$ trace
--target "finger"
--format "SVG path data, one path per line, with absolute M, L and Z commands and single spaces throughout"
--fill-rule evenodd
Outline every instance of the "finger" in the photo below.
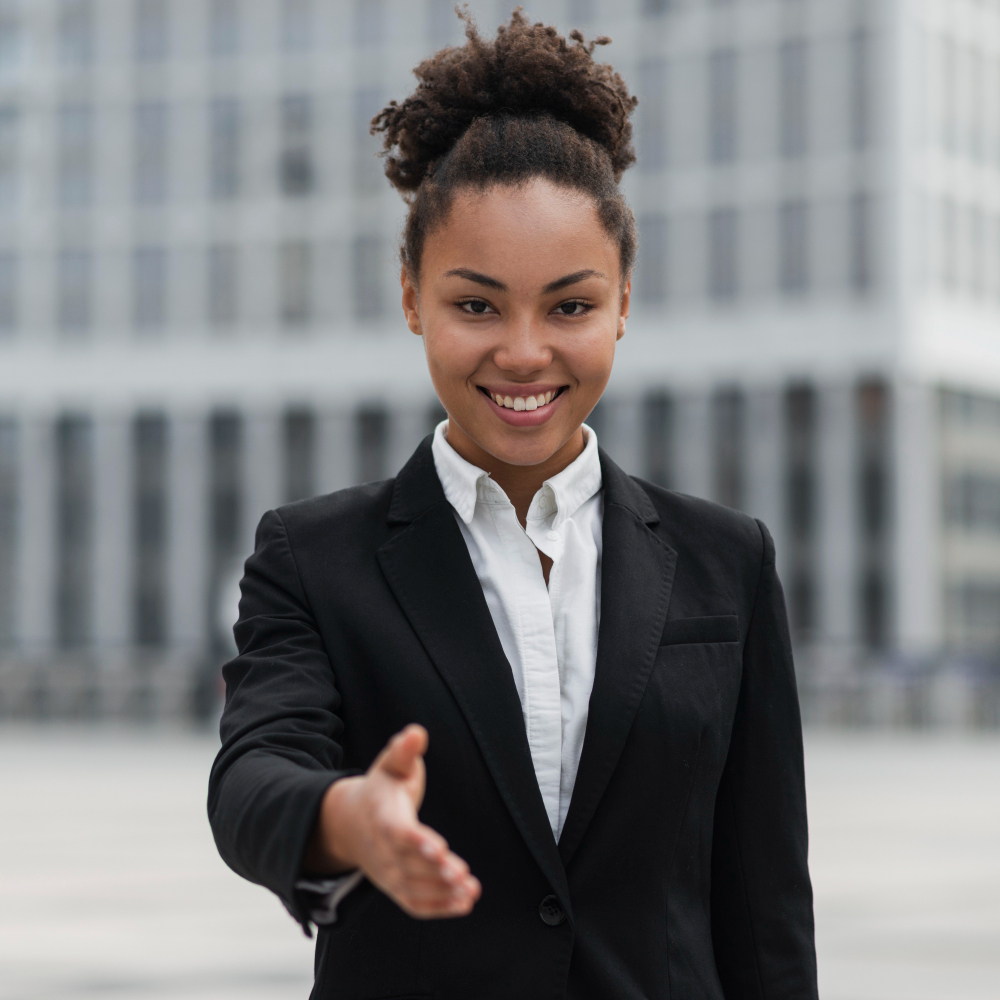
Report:
M 373 767 L 382 769 L 393 776 L 404 780 L 412 776 L 418 759 L 425 753 L 428 743 L 428 734 L 425 728 L 413 723 L 393 737 L 376 760 Z

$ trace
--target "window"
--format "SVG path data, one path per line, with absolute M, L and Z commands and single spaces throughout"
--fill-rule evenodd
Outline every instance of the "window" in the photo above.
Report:
M 361 194 L 371 194 L 383 192 L 383 182 L 381 165 L 376 156 L 378 145 L 370 133 L 371 118 L 383 107 L 382 91 L 376 87 L 364 87 L 354 93 L 354 128 L 355 132 L 353 174 L 353 183 L 355 192 Z
M 282 46 L 287 51 L 294 52 L 307 50 L 311 45 L 313 34 L 313 10 L 311 0 L 282 0 L 281 16 Z
M 211 606 L 214 612 L 218 610 L 222 589 L 236 568 L 243 545 L 243 422 L 240 414 L 230 411 L 216 411 L 209 420 L 209 497 L 211 552 Z M 212 620 L 215 643 L 231 641 L 231 637 L 221 634 L 220 614 L 212 614 Z
M 237 197 L 240 189 L 240 159 L 242 135 L 240 105 L 236 98 L 215 98 L 210 104 L 210 193 L 213 198 L 223 200 Z
M 738 138 L 737 52 L 731 50 L 718 50 L 711 53 L 709 59 L 709 117 L 710 159 L 717 163 L 727 163 L 736 159 Z
M 382 406 L 363 406 L 356 415 L 357 450 L 358 461 L 357 480 L 361 483 L 378 481 L 386 478 L 388 459 L 388 414 Z
M 22 34 L 20 0 L 0 0 L 0 69 L 16 65 L 20 60 Z
M 161 329 L 165 323 L 167 298 L 167 258 L 165 248 L 157 246 L 138 247 L 133 254 L 133 319 L 136 328 L 141 331 L 153 331 Z
M 944 197 L 940 205 L 940 247 L 941 283 L 947 290 L 954 290 L 958 283 L 958 209 L 953 199 Z
M 850 41 L 850 121 L 851 143 L 854 149 L 859 151 L 868 148 L 871 136 L 871 106 L 870 37 L 865 27 L 858 27 L 853 32 Z
M 93 7 L 92 0 L 60 0 L 58 12 L 58 48 L 60 61 L 66 65 L 86 65 L 92 62 L 94 42 Z
M 212 56 L 226 56 L 236 54 L 239 48 L 240 20 L 239 0 L 212 0 L 209 15 L 209 48 Z
M 312 254 L 310 245 L 303 242 L 289 242 L 280 247 L 280 295 L 281 317 L 284 324 L 290 326 L 302 326 L 308 324 L 312 317 Z
M 18 321 L 18 308 L 19 264 L 17 255 L 12 251 L 0 251 L 0 339 L 10 333 L 16 328 Z
M 783 292 L 790 295 L 802 294 L 808 290 L 810 278 L 809 267 L 809 210 L 806 202 L 797 201 L 785 203 L 780 209 L 779 240 L 780 287 Z
M 92 427 L 90 419 L 84 415 L 67 414 L 58 419 L 55 430 L 56 459 L 57 561 L 56 588 L 56 631 L 59 647 L 66 649 L 78 648 L 89 643 L 91 636 L 94 496 Z
M 647 396 L 643 402 L 646 479 L 659 486 L 668 488 L 672 485 L 674 416 L 673 401 L 665 391 L 656 391 Z
M 948 483 L 946 495 L 946 517 L 951 525 L 970 531 L 980 531 L 1000 534 L 1000 478 L 994 474 L 965 470 L 951 478 Z
M 134 46 L 136 60 L 142 62 L 150 62 L 162 60 L 166 57 L 168 49 L 168 14 L 166 0 L 135 0 L 134 13 Z
M 866 193 L 857 193 L 852 198 L 850 206 L 850 265 L 849 269 L 851 285 L 856 294 L 863 295 L 870 291 L 874 282 L 873 265 L 872 200 Z
M 589 23 L 593 20 L 596 14 L 596 0 L 569 0 L 569 8 L 568 13 L 570 22 L 573 26 L 577 26 Z
M 639 66 L 639 91 L 640 97 L 638 129 L 638 166 L 644 172 L 655 173 L 667 167 L 667 66 L 662 58 L 643 60 Z
M 17 587 L 18 493 L 18 426 L 14 419 L 0 416 L 0 648 L 12 645 L 15 639 L 15 607 Z
M 780 50 L 780 61 L 781 113 L 780 132 L 781 154 L 787 158 L 802 157 L 806 152 L 808 137 L 808 94 L 807 49 L 806 42 L 802 40 L 790 40 L 783 43 Z
M 956 152 L 958 145 L 959 102 L 958 97 L 958 56 L 956 42 L 950 38 L 943 38 L 941 45 L 941 134 L 943 147 L 950 152 Z
M 285 495 L 285 502 L 292 502 L 315 495 L 316 422 L 314 414 L 309 409 L 291 409 L 284 415 Z
M 983 295 L 985 291 L 986 273 L 985 269 L 987 248 L 986 243 L 986 220 L 982 209 L 978 207 L 972 207 L 969 214 L 970 256 L 969 256 L 971 272 L 969 278 L 970 290 L 974 296 L 979 297 Z
M 134 110 L 135 171 L 134 180 L 134 191 L 136 203 L 149 205 L 163 203 L 167 194 L 168 156 L 168 107 L 162 100 L 139 103 Z
M 985 90 L 985 66 L 984 55 L 979 49 L 973 48 L 968 52 L 969 66 L 969 124 L 968 147 L 970 156 L 975 160 L 982 161 L 986 153 Z
M 667 217 L 657 214 L 650 214 L 639 217 L 639 252 L 637 262 L 635 288 L 639 302 L 653 305 L 665 302 L 668 294 L 668 242 L 669 230 Z
M 167 519 L 168 483 L 168 425 L 165 416 L 158 414 L 140 414 L 133 422 L 132 432 L 133 466 L 133 639 L 140 646 L 162 646 L 167 641 L 167 591 L 168 523 Z
M 786 453 L 785 460 L 785 501 L 788 530 L 787 558 L 790 574 L 790 615 L 793 632 L 798 639 L 808 638 L 816 626 L 815 581 L 817 511 L 816 506 L 817 487 L 816 470 L 818 441 L 816 392 L 811 385 L 793 385 L 786 391 L 784 403 Z
M 91 106 L 79 104 L 68 104 L 59 108 L 57 120 L 58 126 L 58 194 L 60 204 L 65 207 L 80 207 L 89 205 L 92 197 L 93 117 Z
M 889 439 L 890 401 L 887 387 L 881 381 L 871 380 L 860 383 L 856 391 L 856 409 L 858 421 L 858 515 L 860 531 L 858 537 L 858 558 L 860 571 L 859 594 L 861 638 L 870 648 L 881 648 L 888 639 L 889 606 L 888 601 L 890 514 L 889 475 Z
M 16 205 L 19 198 L 19 157 L 20 117 L 18 108 L 9 106 L 0 106 L 0 210 Z
M 454 0 L 425 0 L 427 8 L 427 21 L 428 37 L 432 45 L 439 47 L 451 44 L 460 44 L 462 36 L 462 26 L 456 15 Z
M 354 15 L 355 41 L 362 45 L 379 45 L 383 40 L 385 17 L 385 7 L 384 0 L 354 0 Z
M 356 319 L 369 320 L 377 318 L 382 315 L 382 303 L 381 286 L 382 242 L 378 236 L 367 235 L 356 237 L 353 246 L 353 274 L 354 312 Z
M 312 157 L 312 103 L 310 95 L 286 95 L 281 102 L 282 151 L 280 165 L 280 186 L 284 194 L 292 196 L 304 196 L 312 192 L 314 187 L 314 175 Z
M 737 296 L 739 288 L 738 262 L 739 258 L 739 218 L 736 208 L 721 208 L 712 211 L 709 217 L 708 248 L 709 252 L 708 269 L 708 289 L 710 297 L 718 301 L 731 300 Z
M 59 328 L 64 332 L 79 333 L 89 329 L 91 317 L 91 255 L 89 251 L 77 249 L 66 249 L 59 252 L 57 270 L 57 303 Z
M 717 502 L 734 509 L 740 509 L 744 501 L 744 445 L 745 402 L 743 392 L 738 388 L 728 388 L 715 392 L 712 401 L 712 421 L 714 470 L 714 495 Z
M 239 298 L 238 249 L 233 245 L 215 245 L 208 249 L 208 312 L 209 322 L 216 327 L 229 327 L 237 323 Z

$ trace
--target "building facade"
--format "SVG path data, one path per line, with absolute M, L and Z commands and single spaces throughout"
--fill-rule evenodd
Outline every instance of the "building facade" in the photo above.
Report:
M 185 712 L 210 706 L 233 615 L 233 588 L 262 512 L 282 502 L 393 474 L 441 415 L 423 365 L 421 344 L 401 322 L 396 248 L 404 207 L 383 178 L 367 123 L 377 109 L 412 88 L 411 66 L 462 34 L 450 0 L 0 0 L 0 714 Z M 808 710 L 831 717 L 993 718 L 1000 622 L 1000 2 L 989 0 L 537 0 L 531 16 L 615 39 L 607 54 L 641 98 L 635 121 L 638 162 L 624 182 L 641 230 L 632 314 L 610 387 L 591 420 L 603 445 L 628 471 L 759 515 L 775 535 Z M 511 1 L 470 4 L 484 31 L 509 16 Z

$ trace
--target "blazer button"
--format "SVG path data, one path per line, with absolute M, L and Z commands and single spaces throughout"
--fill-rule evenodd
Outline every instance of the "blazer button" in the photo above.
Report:
M 542 921 L 549 926 L 557 926 L 565 921 L 566 915 L 558 899 L 555 895 L 548 895 L 541 902 L 539 906 L 539 914 Z

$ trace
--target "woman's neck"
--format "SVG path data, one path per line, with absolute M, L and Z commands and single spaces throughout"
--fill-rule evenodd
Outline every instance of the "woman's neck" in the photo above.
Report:
M 536 465 L 513 465 L 501 461 L 486 451 L 461 430 L 455 423 L 449 421 L 446 436 L 448 442 L 462 458 L 487 472 L 494 481 L 502 488 L 514 507 L 518 519 L 523 527 L 532 500 L 545 481 L 560 473 L 581 455 L 587 442 L 582 424 L 565 444 L 546 460 Z

